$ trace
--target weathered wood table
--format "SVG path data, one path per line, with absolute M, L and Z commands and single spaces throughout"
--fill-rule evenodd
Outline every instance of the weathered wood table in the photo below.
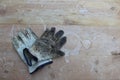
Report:
M 120 1 L 118 0 L 0 0 L 0 80 L 120 80 L 120 26 Z M 31 75 L 28 73 L 27 68 L 20 58 L 17 54 L 11 43 L 11 38 L 16 34 L 18 30 L 23 29 L 27 27 L 31 27 L 35 33 L 39 36 L 41 35 L 46 27 L 52 27 L 54 26 L 58 29 L 56 30 L 62 29 L 65 31 L 65 35 L 69 38 L 66 44 L 63 48 L 66 54 L 65 56 L 57 59 L 54 59 L 54 63 L 50 65 L 46 66 L 42 69 L 39 70 L 35 73 Z

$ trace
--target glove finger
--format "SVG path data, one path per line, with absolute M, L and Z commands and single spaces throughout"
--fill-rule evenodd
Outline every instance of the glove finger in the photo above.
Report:
M 28 42 L 28 40 L 26 36 L 23 31 L 20 31 L 18 34 L 18 38 L 22 43 L 27 44 Z
M 52 50 L 51 55 L 52 55 L 51 58 L 55 58 L 60 56 L 64 56 L 65 54 L 63 51 L 59 50 Z
M 28 28 L 24 30 L 23 33 L 25 36 L 27 40 L 26 42 L 26 46 L 29 47 L 33 45 L 33 44 L 36 40 L 37 38 L 38 40 L 38 36 L 29 28 Z
M 61 49 L 65 43 L 66 43 L 67 39 L 66 37 L 63 37 L 57 42 L 55 47 L 58 49 Z
M 49 39 L 53 39 L 53 37 L 55 33 L 55 26 L 54 28 L 53 26 L 49 32 L 48 37 Z
M 23 51 L 23 54 L 27 64 L 30 66 L 32 66 L 32 60 L 36 61 L 37 63 L 38 59 L 36 57 L 31 54 L 27 48 L 26 47 Z
M 15 48 L 18 49 L 19 47 L 19 41 L 17 37 L 15 37 L 17 36 L 13 37 L 12 42 Z
M 41 38 L 53 38 L 53 36 L 55 33 L 55 27 L 52 27 L 50 30 L 47 28 L 42 35 Z
M 20 48 L 20 46 L 24 45 L 24 43 L 22 39 L 20 38 L 22 37 L 16 36 L 14 37 L 13 38 L 13 44 L 16 49 L 19 48 Z
M 64 32 L 63 30 L 60 30 L 55 34 L 55 35 L 54 37 L 56 42 L 58 40 L 63 36 Z
M 55 33 L 55 29 L 56 31 L 55 27 L 52 27 L 50 31 L 51 36 L 53 36 Z
M 41 36 L 40 38 L 44 38 L 48 36 L 49 31 L 48 27 Z
M 60 56 L 64 56 L 65 54 L 63 51 L 59 50 L 57 50 L 56 53 Z
M 27 36 L 25 37 L 32 38 L 32 37 L 36 39 L 38 38 L 36 34 L 29 28 L 26 29 L 24 34 Z

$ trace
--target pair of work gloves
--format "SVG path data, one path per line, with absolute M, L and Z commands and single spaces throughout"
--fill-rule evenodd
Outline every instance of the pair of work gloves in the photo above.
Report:
M 55 32 L 56 28 L 53 27 L 50 29 L 47 28 L 41 36 L 42 37 L 38 37 L 30 28 L 28 28 L 24 30 L 19 31 L 17 35 L 13 37 L 12 41 L 13 45 L 21 58 L 26 65 L 28 66 L 29 72 L 30 73 L 32 73 L 37 70 L 37 69 L 42 67 L 53 62 L 53 60 L 52 59 L 60 56 L 64 56 L 65 54 L 61 49 L 66 42 L 66 38 L 67 37 L 63 36 L 64 32 L 63 30 L 59 30 L 58 32 Z

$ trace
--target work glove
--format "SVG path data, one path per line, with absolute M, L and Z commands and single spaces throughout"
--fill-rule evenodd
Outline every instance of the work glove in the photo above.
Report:
M 49 30 L 50 29 L 46 29 L 42 36 L 39 38 L 37 38 L 33 45 L 29 48 L 29 52 L 39 60 L 37 61 L 42 61 L 54 58 L 61 56 L 64 56 L 65 53 L 64 52 L 60 50 L 62 46 L 66 43 L 66 37 L 62 37 L 64 33 L 63 30 L 61 30 L 56 33 L 55 32 L 55 28 L 54 27 L 52 28 Z
M 52 63 L 52 59 L 42 60 L 44 61 L 38 61 L 38 58 L 34 56 L 30 53 L 29 49 L 35 42 L 38 37 L 37 37 L 33 31 L 29 28 L 27 28 L 27 29 L 22 31 L 22 30 L 18 32 L 18 34 L 17 35 L 13 37 L 12 41 L 13 45 L 18 53 L 20 57 L 27 66 L 29 70 L 29 73 L 32 73 L 39 68 L 44 66 L 45 65 Z
M 32 54 L 33 55 L 38 58 L 38 61 L 42 61 L 42 60 L 55 58 L 60 56 L 64 56 L 66 54 L 64 52 L 60 50 L 62 47 L 66 42 L 66 37 L 64 37 L 66 36 L 62 37 L 64 33 L 64 31 L 63 30 L 59 30 L 56 34 L 55 32 L 55 28 L 54 27 L 52 28 L 49 30 L 50 29 L 46 29 L 44 33 L 43 32 L 43 36 L 42 34 L 41 37 L 36 40 L 34 44 L 33 46 L 32 44 L 32 46 L 29 50 Z
M 56 33 L 55 32 L 55 28 L 47 29 L 45 31 L 41 36 L 40 38 L 37 37 L 33 31 L 30 28 L 23 31 L 20 31 L 17 36 L 13 37 L 13 44 L 14 46 L 21 58 L 28 67 L 29 68 L 29 72 L 32 73 L 38 68 L 41 67 L 45 66 L 44 65 L 52 63 L 52 58 L 57 58 L 55 57 L 63 56 L 65 53 L 64 52 L 60 50 L 62 46 L 66 43 L 66 37 L 62 37 L 64 33 L 62 30 L 61 30 Z

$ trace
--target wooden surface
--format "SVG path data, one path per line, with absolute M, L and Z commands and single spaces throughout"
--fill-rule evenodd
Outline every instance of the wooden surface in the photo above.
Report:
M 120 80 L 120 75 L 119 77 L 120 71 L 120 1 L 118 0 L 0 0 L 0 80 Z M 17 54 L 11 43 L 11 39 L 17 32 L 17 31 L 26 27 L 31 27 L 35 33 L 39 36 L 41 35 L 46 27 L 50 27 L 54 26 L 58 29 L 56 30 L 63 29 L 65 32 L 65 34 L 68 38 L 67 44 L 64 46 L 63 51 L 65 51 L 66 55 L 62 58 L 54 59 L 54 63 L 45 67 L 44 68 L 39 70 L 35 73 L 31 75 L 28 72 L 27 68 L 23 62 L 21 60 Z

